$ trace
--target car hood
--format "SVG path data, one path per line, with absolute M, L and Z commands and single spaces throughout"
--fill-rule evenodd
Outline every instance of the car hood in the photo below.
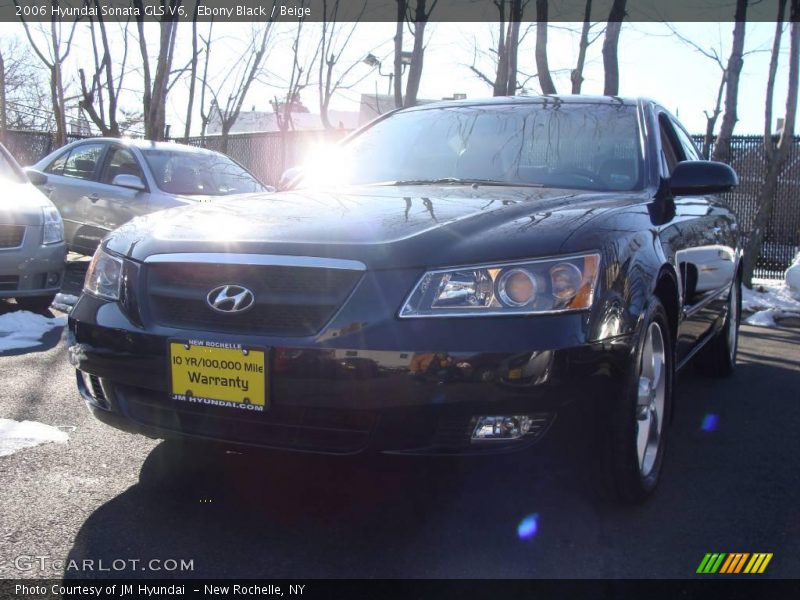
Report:
M 0 223 L 5 224 L 38 225 L 42 223 L 43 217 L 41 208 L 54 206 L 47 197 L 30 183 L 21 183 L 13 182 L 3 179 L 0 183 L 3 187 L 3 192 L 0 196 Z
M 338 190 L 303 190 L 236 198 L 163 211 L 133 220 L 115 232 L 108 240 L 108 249 L 140 261 L 154 254 L 178 252 L 236 252 L 356 258 L 375 268 L 433 264 L 451 264 L 556 253 L 571 232 L 607 208 L 641 200 L 642 194 L 606 193 L 526 187 L 414 186 L 365 186 Z

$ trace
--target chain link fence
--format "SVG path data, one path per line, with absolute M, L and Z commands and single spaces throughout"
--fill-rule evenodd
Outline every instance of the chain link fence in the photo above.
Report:
M 336 142 L 347 134 L 346 130 L 337 129 L 322 131 L 264 132 L 229 135 L 227 143 L 226 153 L 251 171 L 264 183 L 275 186 L 286 169 L 298 165 L 315 145 Z M 771 219 L 765 234 L 761 255 L 756 267 L 755 278 L 782 278 L 785 270 L 800 250 L 800 137 L 796 137 L 786 166 L 779 182 Z M 734 136 L 731 143 L 732 165 L 739 175 L 740 185 L 726 196 L 726 200 L 737 214 L 742 232 L 747 235 L 754 221 L 758 199 L 765 171 L 763 140 L 762 136 Z M 2 142 L 23 166 L 33 164 L 56 148 L 54 134 L 46 132 L 7 130 L 2 133 Z M 187 144 L 219 151 L 223 150 L 222 136 L 190 137 Z M 697 145 L 702 146 L 702 136 L 693 136 Z M 68 141 L 74 141 L 82 136 L 68 135 Z
M 755 278 L 783 278 L 786 269 L 800 250 L 800 136 L 794 138 L 787 162 L 779 181 L 770 221 L 765 233 L 760 257 L 754 274 Z M 725 199 L 737 215 L 741 231 L 747 236 L 753 225 L 758 206 L 758 200 L 766 170 L 762 136 L 734 136 L 731 141 L 732 166 L 738 174 L 740 183 L 736 189 L 725 195 Z M 693 136 L 698 147 L 702 147 L 703 136 Z
M 26 166 L 32 165 L 51 152 L 59 147 L 56 143 L 56 132 L 17 130 L 8 129 L 0 132 L 0 140 L 3 144 L 21 165 Z M 67 144 L 87 136 L 67 134 L 66 139 Z
M 349 131 L 340 129 L 312 131 L 268 132 L 229 135 L 227 143 L 227 149 L 223 151 L 223 142 L 221 136 L 192 137 L 186 142 L 193 146 L 199 146 L 218 151 L 223 152 L 244 166 L 266 184 L 276 186 L 283 172 L 287 169 L 301 164 L 308 153 L 313 147 L 327 143 L 333 143 L 343 138 Z

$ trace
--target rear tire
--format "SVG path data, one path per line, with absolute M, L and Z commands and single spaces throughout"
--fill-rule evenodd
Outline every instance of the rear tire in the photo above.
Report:
M 38 296 L 20 297 L 16 298 L 17 305 L 22 309 L 37 313 L 43 313 L 49 309 L 55 298 L 55 294 L 44 296 Z
M 715 377 L 726 377 L 731 375 L 735 369 L 736 355 L 738 348 L 738 332 L 741 316 L 741 283 L 737 277 L 731 287 L 728 300 L 727 312 L 723 327 L 698 355 L 696 365 L 703 375 Z
M 637 504 L 646 500 L 654 491 L 658 483 L 664 459 L 667 431 L 671 415 L 674 372 L 673 346 L 667 313 L 659 300 L 655 297 L 648 306 L 638 338 L 634 360 L 623 397 L 610 399 L 614 406 L 607 407 L 606 418 L 598 420 L 606 426 L 598 433 L 602 445 L 606 480 L 603 485 L 619 503 Z

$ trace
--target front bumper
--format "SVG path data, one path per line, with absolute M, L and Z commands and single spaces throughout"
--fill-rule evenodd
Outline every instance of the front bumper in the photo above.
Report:
M 447 335 L 447 323 L 387 321 L 391 335 L 382 340 L 364 333 L 332 339 L 269 338 L 179 330 L 151 332 L 129 321 L 119 306 L 84 295 L 70 314 L 70 360 L 78 370 L 78 386 L 91 411 L 100 420 L 119 429 L 155 437 L 193 437 L 235 444 L 303 451 L 350 454 L 369 449 L 397 453 L 452 454 L 506 451 L 524 447 L 540 440 L 561 411 L 570 403 L 597 400 L 612 402 L 620 398 L 631 360 L 631 335 L 588 344 L 575 335 L 585 317 L 579 314 L 507 319 L 471 319 L 449 324 L 453 334 Z M 268 409 L 260 413 L 174 401 L 169 398 L 167 340 L 171 338 L 208 339 L 269 348 Z M 477 415 L 530 415 L 535 422 L 529 434 L 517 440 L 471 441 Z M 520 330 L 531 339 L 527 348 L 519 348 Z
M 41 245 L 42 226 L 27 225 L 21 246 L 13 248 L 0 248 L 0 298 L 38 296 L 44 296 L 57 293 L 61 287 L 66 254 L 66 248 L 64 243 Z

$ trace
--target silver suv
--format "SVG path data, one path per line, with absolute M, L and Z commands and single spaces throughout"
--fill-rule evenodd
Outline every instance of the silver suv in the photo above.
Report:
M 0 144 L 0 182 L 3 192 L 0 196 L 0 298 L 16 298 L 18 305 L 25 309 L 39 311 L 47 309 L 61 286 L 66 252 L 62 220 L 57 209 L 29 180 L 9 152 Z

